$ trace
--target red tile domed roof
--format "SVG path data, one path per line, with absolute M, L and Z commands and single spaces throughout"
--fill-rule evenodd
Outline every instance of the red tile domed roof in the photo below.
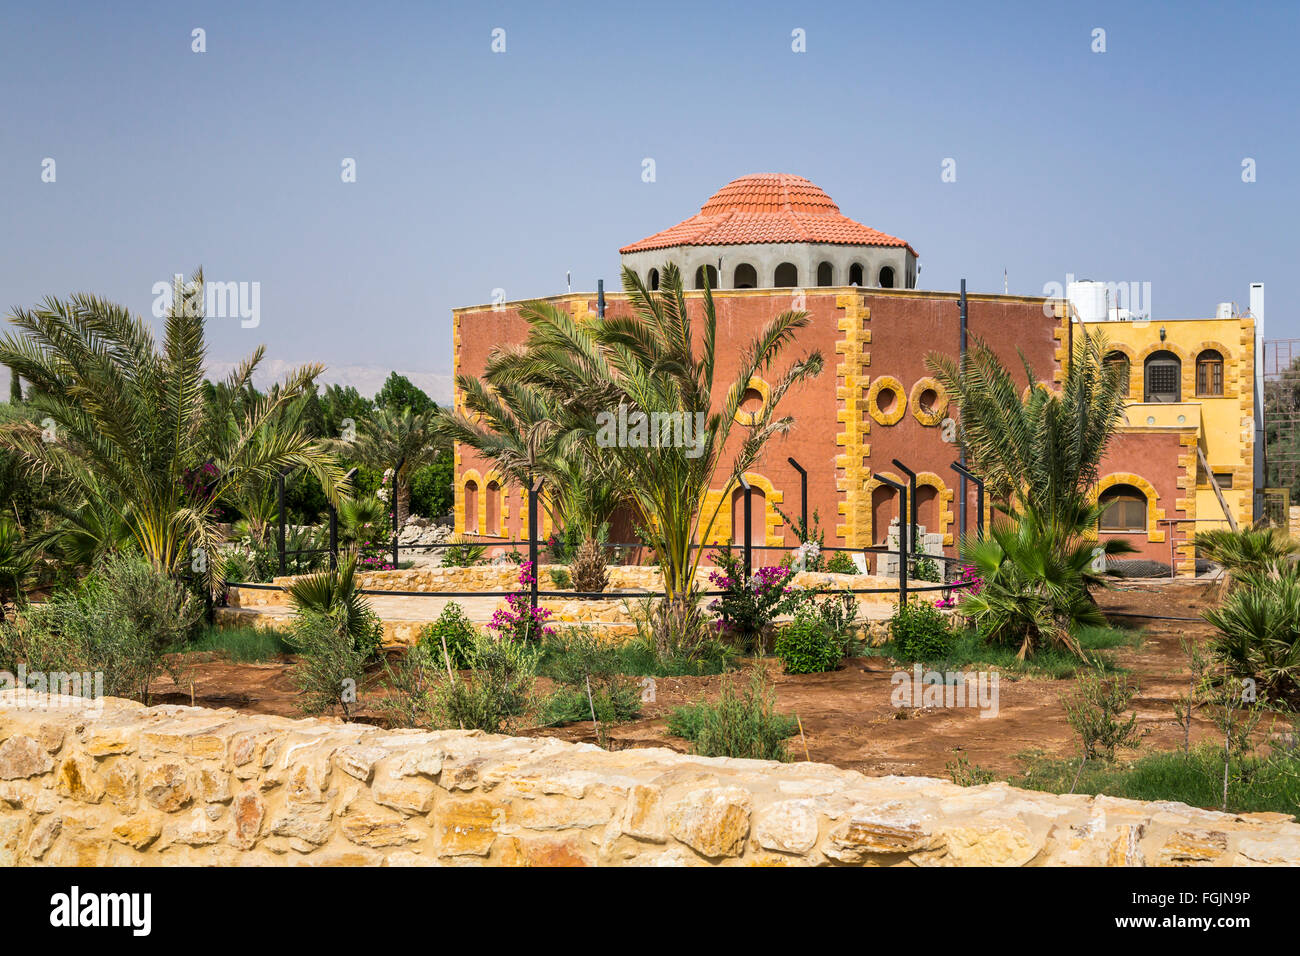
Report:
M 676 246 L 790 242 L 825 243 L 905 247 L 915 255 L 907 242 L 863 225 L 843 215 L 827 193 L 804 177 L 787 174 L 753 174 L 736 179 L 721 188 L 701 208 L 700 213 L 670 228 L 620 249 L 621 254 Z

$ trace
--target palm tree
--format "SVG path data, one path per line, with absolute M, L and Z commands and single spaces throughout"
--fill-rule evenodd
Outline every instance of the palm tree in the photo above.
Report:
M 982 591 L 962 594 L 962 614 L 975 619 L 984 635 L 993 642 L 1018 644 L 1021 658 L 1048 642 L 1082 654 L 1071 632 L 1081 625 L 1101 622 L 1088 588 L 1105 585 L 1104 578 L 1090 570 L 1096 554 L 1115 555 L 1134 551 L 1129 543 L 1116 539 L 1099 547 L 1095 533 L 1103 508 L 1093 500 L 1092 489 L 1107 446 L 1123 416 L 1126 389 L 1119 369 L 1105 365 L 1105 338 L 1084 332 L 1076 344 L 1059 393 L 1044 387 L 1022 355 L 1028 386 L 1024 396 L 1010 373 L 983 342 L 976 341 L 958 363 L 948 356 L 930 355 L 926 361 L 958 403 L 962 438 L 975 471 L 984 477 L 988 491 L 1010 517 L 994 522 L 987 539 L 962 541 L 962 552 L 984 579 Z
M 67 568 L 88 569 L 108 556 L 130 548 L 132 544 L 131 524 L 122 511 L 114 508 L 102 490 L 98 495 L 92 492 L 72 504 L 62 501 L 50 501 L 41 506 L 56 519 L 51 526 L 27 538 L 26 547 L 35 554 L 44 554 Z
M 22 594 L 23 582 L 31 571 L 34 563 L 33 553 L 22 540 L 20 532 L 14 521 L 6 515 L 0 515 L 0 624 L 6 620 L 4 608 L 5 601 L 11 594 L 16 602 Z
M 679 271 L 670 264 L 657 291 L 647 290 L 636 273 L 624 267 L 621 277 L 635 314 L 579 321 L 551 303 L 530 303 L 520 311 L 531 327 L 526 345 L 488 368 L 495 381 L 531 385 L 550 395 L 557 404 L 581 410 L 580 424 L 563 437 L 567 447 L 587 455 L 614 476 L 638 514 L 645 538 L 658 554 L 669 601 L 685 605 L 694 603 L 694 577 L 718 514 L 743 473 L 754 466 L 770 437 L 790 431 L 794 419 L 774 416 L 778 405 L 791 386 L 820 374 L 824 361 L 817 351 L 793 362 L 772 388 L 768 400 L 749 425 L 736 425 L 736 418 L 751 378 L 768 370 L 809 320 L 806 312 L 785 311 L 770 321 L 753 340 L 734 348 L 739 356 L 737 375 L 720 394 L 715 382 L 717 321 L 711 291 L 705 287 L 702 304 L 702 336 L 698 346 Z M 600 424 L 593 411 L 615 414 L 622 404 L 632 413 L 684 415 L 703 424 L 697 448 L 679 443 L 650 448 L 627 446 L 600 440 Z M 718 503 L 706 510 L 705 499 L 720 468 L 723 475 Z M 729 463 L 722 462 L 733 427 L 744 429 Z
M 506 482 L 526 489 L 539 477 L 550 493 L 541 500 L 555 527 L 577 527 L 583 540 L 599 538 L 601 526 L 607 526 L 620 498 L 615 477 L 602 467 L 603 459 L 580 448 L 572 436 L 581 419 L 579 410 L 566 406 L 544 389 L 511 381 L 511 372 L 523 353 L 517 347 L 500 350 L 491 355 L 482 379 L 464 375 L 456 377 L 457 387 L 462 392 L 464 411 L 441 409 L 435 419 L 435 431 L 449 441 L 465 444 L 494 466 Z
M 995 501 L 1036 506 L 1045 513 L 1065 517 L 1086 506 L 1104 453 L 1124 414 L 1126 385 L 1121 368 L 1105 364 L 1105 337 L 1084 331 L 1077 341 L 1059 394 L 1040 383 L 1026 360 L 1021 356 L 1029 387 L 1026 395 L 987 345 L 977 340 L 958 363 L 947 355 L 931 354 L 926 362 L 958 403 L 962 439 L 972 467 L 986 482 L 986 489 Z
M 397 485 L 397 525 L 394 534 L 405 524 L 409 511 L 411 477 L 419 469 L 434 462 L 445 447 L 445 442 L 440 441 L 433 424 L 436 408 L 417 413 L 408 407 L 396 408 L 378 408 L 367 418 L 357 424 L 357 432 L 354 440 L 330 439 L 326 441 L 327 447 L 342 458 L 360 463 L 380 472 L 390 468 L 395 469 Z
M 332 457 L 304 433 L 287 428 L 268 435 L 263 428 L 324 369 L 309 365 L 290 374 L 277 392 L 252 404 L 234 428 L 212 435 L 202 398 L 205 358 L 202 270 L 188 284 L 177 281 L 160 349 L 149 326 L 126 309 L 98 297 L 79 293 L 65 300 L 50 297 L 34 309 L 17 309 L 10 318 L 19 331 L 0 338 L 0 362 L 27 381 L 33 422 L 12 422 L 0 428 L 0 442 L 84 501 L 99 495 L 129 530 L 133 543 L 156 570 L 175 573 L 190 554 L 213 555 L 220 538 L 213 513 L 218 500 L 229 499 L 248 482 L 269 479 L 286 467 L 305 467 L 317 477 L 332 500 L 338 499 L 342 476 Z M 265 351 L 261 346 L 230 375 L 227 386 L 232 393 L 244 392 Z M 213 575 L 215 562 L 195 560 L 193 567 Z

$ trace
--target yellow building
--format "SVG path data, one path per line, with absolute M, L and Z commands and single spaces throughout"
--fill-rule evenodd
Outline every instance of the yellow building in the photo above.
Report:
M 1215 319 L 1094 321 L 1081 323 L 1088 332 L 1106 336 L 1109 361 L 1126 363 L 1129 374 L 1129 400 L 1123 432 L 1194 429 L 1197 454 L 1194 507 L 1195 532 L 1228 525 L 1224 504 L 1239 526 L 1247 526 L 1255 519 L 1256 452 L 1256 322 L 1250 314 Z

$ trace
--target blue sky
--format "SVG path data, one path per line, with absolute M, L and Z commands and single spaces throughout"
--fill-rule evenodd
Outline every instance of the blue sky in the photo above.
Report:
M 1296 257 L 1300 4 L 590 3 L 74 3 L 6 4 L 0 12 L 0 210 L 0 308 L 32 304 L 47 295 L 92 290 L 149 315 L 155 283 L 202 263 L 210 279 L 261 283 L 261 325 L 247 330 L 234 318 L 211 323 L 211 358 L 230 363 L 265 342 L 273 363 L 326 362 L 330 378 L 372 390 L 390 367 L 401 369 L 445 399 L 450 368 L 450 309 L 488 301 L 497 287 L 511 299 L 562 293 L 567 270 L 577 291 L 618 285 L 618 247 L 690 216 L 717 187 L 746 172 L 790 172 L 808 177 L 832 195 L 846 215 L 911 242 L 921 255 L 923 288 L 1002 291 L 1036 295 L 1067 276 L 1151 283 L 1153 318 L 1209 316 L 1219 300 L 1245 303 L 1249 281 L 1266 283 L 1268 335 L 1300 336 L 1300 295 L 1292 278 Z M 357 160 L 357 182 L 340 182 L 343 158 Z M 957 182 L 940 182 L 943 159 L 956 159 Z M 207 53 L 191 52 L 192 29 L 205 29 Z M 1254 158 L 1258 181 L 1243 184 L 1241 163 Z M 1106 53 L 1091 52 L 1093 29 L 1105 29 Z M 56 160 L 56 182 L 41 182 L 44 158 Z M 491 52 L 493 29 L 505 29 L 506 52 Z M 806 31 L 806 53 L 792 52 L 792 30 Z M 655 160 L 656 182 L 642 182 L 642 159 Z

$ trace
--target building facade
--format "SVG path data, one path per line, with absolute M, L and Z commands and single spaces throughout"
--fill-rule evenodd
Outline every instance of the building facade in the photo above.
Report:
M 621 250 L 623 264 L 654 289 L 669 263 L 676 263 L 689 290 L 710 283 L 717 313 L 719 349 L 715 382 L 729 383 L 740 360 L 724 343 L 749 341 L 763 325 L 788 308 L 807 311 L 811 320 L 782 361 L 819 349 L 827 365 L 821 376 L 787 394 L 780 409 L 797 422 L 792 433 L 770 442 L 764 458 L 751 473 L 751 538 L 763 563 L 775 563 L 780 553 L 760 550 L 797 544 L 791 524 L 802 508 L 799 466 L 807 471 L 808 514 L 817 514 L 828 545 L 855 548 L 884 544 L 899 507 L 898 495 L 885 480 L 908 481 L 896 460 L 917 473 L 917 521 L 953 556 L 962 534 L 954 407 L 925 362 L 930 353 L 959 355 L 961 335 L 958 293 L 916 289 L 917 257 L 910 243 L 848 220 L 824 192 L 800 177 L 761 175 L 729 183 L 688 220 Z M 1142 556 L 1193 571 L 1192 533 L 1222 510 L 1196 453 L 1202 450 L 1230 509 L 1243 524 L 1252 516 L 1253 458 L 1242 424 L 1254 411 L 1254 330 L 1249 318 L 1204 322 L 1110 322 L 1082 325 L 1067 299 L 976 294 L 967 295 L 967 333 L 984 341 L 1020 376 L 1022 353 L 1048 388 L 1061 382 L 1074 337 L 1085 328 L 1106 333 L 1111 361 L 1129 363 L 1130 397 L 1126 420 L 1103 464 L 1096 493 L 1108 507 L 1098 534 L 1121 536 Z M 455 451 L 455 530 L 486 540 L 521 540 L 526 536 L 528 499 L 523 489 L 510 487 L 467 447 Z M 457 309 L 452 313 L 455 374 L 479 375 L 497 345 L 523 342 L 528 328 L 517 302 Z M 720 473 L 705 506 L 723 505 L 707 544 L 743 539 L 743 493 L 719 503 L 726 475 Z M 601 307 L 595 294 L 572 294 L 549 298 L 582 322 Z M 772 382 L 752 379 L 747 408 L 765 400 Z M 630 314 L 627 297 L 605 296 L 606 315 Z M 975 530 L 977 499 L 974 484 L 967 484 L 967 531 Z M 703 292 L 690 291 L 687 307 L 702 309 Z M 614 530 L 615 540 L 629 540 L 630 524 Z

